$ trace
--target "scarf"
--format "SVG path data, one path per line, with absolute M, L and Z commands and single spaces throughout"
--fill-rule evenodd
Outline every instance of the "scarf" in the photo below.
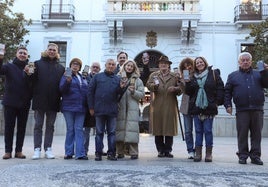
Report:
M 19 69 L 23 70 L 26 65 L 27 65 L 28 61 L 29 60 L 24 61 L 20 61 L 16 56 L 13 61 L 14 64 L 18 67 L 19 67 Z
M 206 70 L 199 74 L 195 73 L 194 76 L 196 77 L 197 81 L 199 87 L 196 100 L 195 105 L 200 108 L 203 109 L 204 109 L 208 106 L 208 102 L 206 93 L 204 87 L 207 77 L 208 73 L 208 69 L 206 69 Z

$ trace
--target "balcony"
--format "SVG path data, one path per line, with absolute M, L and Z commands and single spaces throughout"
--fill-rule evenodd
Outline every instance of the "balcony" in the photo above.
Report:
M 268 18 L 268 6 L 267 4 L 261 5 L 247 4 L 243 4 L 235 7 L 234 12 L 235 17 L 234 18 L 234 23 L 241 26 L 260 22 Z
M 41 20 L 42 24 L 46 27 L 53 25 L 67 25 L 68 27 L 72 26 L 75 20 L 75 16 L 74 15 L 75 11 L 75 7 L 71 4 L 44 4 L 43 6 L 42 4 L 42 9 Z
M 123 30 L 127 28 L 149 28 L 147 29 L 159 27 L 171 28 L 174 30 L 181 30 L 183 36 L 185 32 L 186 32 L 190 25 L 191 29 L 194 31 L 197 26 L 199 21 L 201 17 L 199 10 L 199 0 L 144 0 L 108 0 L 108 3 L 106 11 L 106 17 L 110 33 L 111 41 L 113 41 L 116 34 L 119 36 L 116 39 L 122 40 L 123 34 Z
M 109 21 L 109 19 L 114 20 L 119 19 L 128 21 L 129 20 L 140 20 L 138 21 L 147 20 L 182 20 L 187 18 L 191 19 L 192 18 L 199 18 L 199 0 L 175 0 L 171 1 L 167 0 L 156 0 L 152 1 L 146 0 L 148 1 L 138 0 L 108 0 L 108 9 L 106 12 L 106 16 Z

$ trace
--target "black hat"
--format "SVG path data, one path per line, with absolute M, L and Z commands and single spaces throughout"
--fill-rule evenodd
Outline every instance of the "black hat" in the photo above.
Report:
M 172 62 L 168 60 L 170 59 L 168 57 L 163 55 L 163 56 L 160 57 L 158 61 L 158 63 L 161 62 L 166 62 L 170 64 L 172 64 Z

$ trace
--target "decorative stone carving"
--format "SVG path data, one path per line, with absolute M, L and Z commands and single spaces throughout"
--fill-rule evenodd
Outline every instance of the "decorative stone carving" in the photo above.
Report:
M 146 39 L 146 45 L 151 48 L 155 47 L 156 45 L 157 47 L 157 33 L 151 30 L 150 32 L 147 32 Z

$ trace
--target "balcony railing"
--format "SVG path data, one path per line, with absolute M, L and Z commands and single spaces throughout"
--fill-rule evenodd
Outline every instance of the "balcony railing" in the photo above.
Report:
M 193 1 L 185 0 L 170 0 L 172 1 L 166 0 L 143 1 L 139 0 L 118 0 L 116 1 L 112 0 L 108 0 L 108 7 L 109 5 L 108 12 L 111 13 L 135 13 L 140 12 L 138 13 L 145 12 L 193 12 L 197 12 L 198 10 L 199 0 L 191 0 Z
M 41 19 L 47 21 L 52 20 L 50 21 L 55 20 L 58 22 L 60 20 L 74 21 L 75 19 L 74 12 L 75 14 L 75 7 L 71 4 L 46 4 L 42 5 L 42 12 Z
M 234 12 L 235 17 L 234 18 L 234 22 L 243 21 L 250 21 L 254 20 L 256 21 L 261 20 L 265 20 L 268 16 L 268 6 L 267 4 L 263 5 L 254 5 L 242 4 L 244 5 L 239 5 L 235 7 Z

